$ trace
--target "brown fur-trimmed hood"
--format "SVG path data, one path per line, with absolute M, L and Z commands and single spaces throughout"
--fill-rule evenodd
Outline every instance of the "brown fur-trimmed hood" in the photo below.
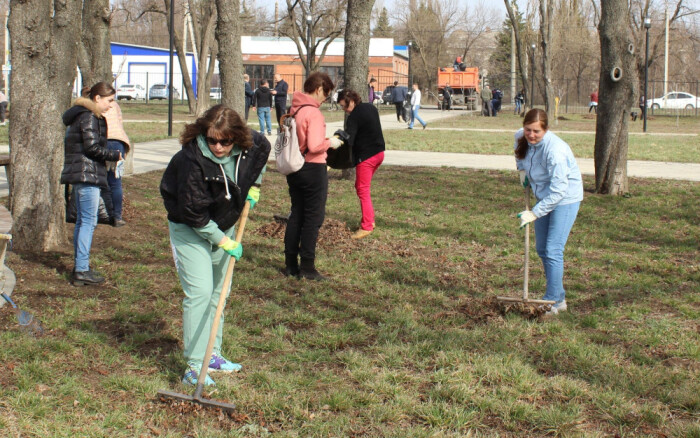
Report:
M 83 97 L 79 97 L 73 102 L 73 106 L 63 114 L 63 123 L 67 126 L 71 125 L 77 116 L 87 111 L 92 112 L 97 118 L 102 119 L 103 115 L 98 111 L 95 103 L 90 99 Z

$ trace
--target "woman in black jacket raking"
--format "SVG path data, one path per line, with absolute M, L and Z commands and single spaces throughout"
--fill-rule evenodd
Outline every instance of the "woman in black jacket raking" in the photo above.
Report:
M 382 163 L 384 158 L 385 145 L 378 109 L 369 103 L 362 103 L 359 94 L 352 90 L 343 90 L 338 97 L 338 103 L 345 112 L 349 114 L 346 123 L 346 130 L 352 150 L 353 162 L 356 167 L 356 174 L 355 189 L 361 204 L 362 218 L 360 228 L 351 236 L 355 239 L 360 239 L 369 235 L 375 229 L 375 214 L 371 197 L 371 183 L 374 174 Z
M 252 208 L 259 199 L 261 177 L 271 148 L 264 136 L 250 129 L 237 113 L 224 105 L 216 105 L 208 110 L 192 124 L 186 125 L 180 137 L 183 149 L 173 156 L 162 178 L 160 189 L 168 215 L 169 234 L 177 271 L 185 296 L 183 303 L 183 321 L 184 355 L 188 365 L 182 383 L 196 385 L 220 295 L 230 255 L 238 260 L 242 255 L 242 245 L 233 239 L 234 225 L 242 212 L 245 201 L 249 201 Z M 221 351 L 223 314 L 209 365 L 209 372 L 238 372 L 242 366 L 224 358 Z M 209 385 L 214 383 L 207 374 L 204 384 Z
M 67 127 L 65 138 L 65 155 L 64 166 L 61 177 L 61 184 L 71 184 L 73 188 L 73 198 L 77 212 L 73 238 L 75 258 L 75 265 L 71 280 L 75 286 L 104 283 L 104 277 L 95 271 L 90 269 L 89 260 L 92 238 L 97 222 L 100 197 L 100 187 L 108 187 L 107 172 L 104 161 L 120 161 L 122 157 L 119 151 L 107 149 L 107 126 L 102 114 L 111 108 L 115 98 L 116 91 L 110 84 L 100 82 L 91 87 L 85 87 L 82 91 L 83 97 L 78 98 L 72 107 L 63 114 L 63 122 Z

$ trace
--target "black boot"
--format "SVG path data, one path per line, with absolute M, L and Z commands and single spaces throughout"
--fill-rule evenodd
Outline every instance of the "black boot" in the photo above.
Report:
M 311 280 L 320 281 L 325 280 L 325 277 L 318 272 L 315 267 L 315 260 L 311 259 L 301 258 L 300 273 L 300 277 Z
M 95 271 L 91 270 L 81 272 L 75 271 L 73 272 L 72 281 L 73 286 L 78 286 L 100 284 L 104 282 L 105 278 Z
M 283 272 L 285 276 L 298 276 L 300 272 L 297 255 L 293 255 L 285 254 L 285 267 Z

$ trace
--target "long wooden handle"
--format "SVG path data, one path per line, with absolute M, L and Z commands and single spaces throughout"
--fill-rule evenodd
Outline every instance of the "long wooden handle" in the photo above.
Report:
M 207 346 L 201 370 L 197 379 L 197 386 L 193 397 L 198 400 L 201 398 L 201 395 L 208 370 L 208 366 L 211 359 L 219 325 L 227 297 L 227 292 L 230 288 L 233 273 L 236 259 L 232 257 L 230 257 L 224 281 L 220 295 Z M 241 242 L 247 219 L 250 208 L 250 202 L 246 201 L 237 226 L 236 241 Z
M 529 252 L 530 242 L 529 227 L 529 223 L 525 225 L 525 233 L 524 244 L 525 248 L 524 255 L 524 270 L 523 293 L 523 300 L 528 301 L 529 266 Z M 529 189 L 524 187 L 525 203 L 526 211 L 529 210 Z

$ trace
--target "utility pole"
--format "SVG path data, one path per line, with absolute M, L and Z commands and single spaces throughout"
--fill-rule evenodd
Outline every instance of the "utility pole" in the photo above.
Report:
M 514 27 L 511 27 L 511 99 L 515 105 L 516 87 L 517 78 L 516 75 L 516 49 L 515 34 Z
M 666 8 L 665 13 L 665 39 L 664 62 L 664 90 L 663 95 L 666 96 L 668 91 L 668 71 L 669 49 L 669 20 L 668 11 Z

